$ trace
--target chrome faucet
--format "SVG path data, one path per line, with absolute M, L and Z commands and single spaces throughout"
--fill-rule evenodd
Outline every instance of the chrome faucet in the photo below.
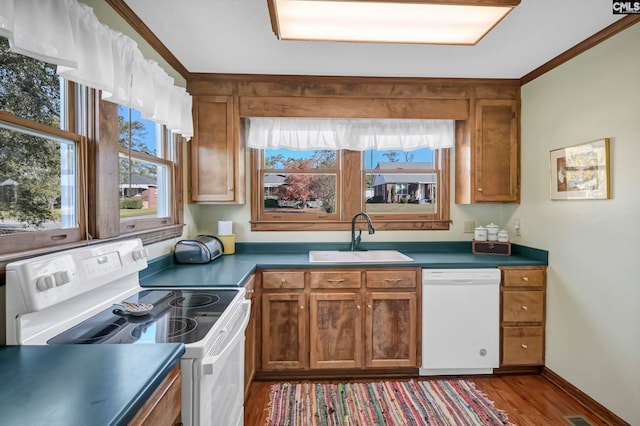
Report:
M 369 234 L 374 234 L 375 230 L 373 225 L 371 219 L 367 213 L 361 211 L 361 212 L 355 214 L 352 220 L 351 227 L 351 245 L 350 250 L 353 251 L 357 250 L 357 248 L 361 241 L 361 235 L 362 231 L 358 229 L 358 234 L 356 238 L 355 231 L 355 224 L 356 220 L 359 216 L 363 216 L 367 221 L 368 231 Z

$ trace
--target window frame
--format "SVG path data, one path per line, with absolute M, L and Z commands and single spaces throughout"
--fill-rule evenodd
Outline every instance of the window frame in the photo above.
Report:
M 264 162 L 264 149 L 250 149 L 251 181 L 251 231 L 327 231 L 350 230 L 352 217 L 357 213 L 365 210 L 365 174 L 372 171 L 364 168 L 364 153 L 358 151 L 340 150 L 337 157 L 341 159 L 338 163 L 337 218 L 327 218 L 322 215 L 296 215 L 293 221 L 290 215 L 276 217 L 264 213 L 263 189 L 263 177 L 266 171 L 262 166 Z M 434 150 L 433 164 L 437 174 L 438 202 L 436 212 L 432 214 L 383 214 L 375 213 L 369 214 L 379 230 L 448 230 L 450 226 L 450 148 Z M 353 186 L 359 187 L 358 196 L 351 196 Z M 415 175 L 416 170 L 406 171 Z M 267 169 L 272 173 L 273 169 Z M 358 223 L 358 227 L 364 226 Z
M 160 145 L 159 150 L 163 153 L 162 156 L 156 156 L 145 153 L 132 150 L 118 145 L 118 161 L 121 153 L 133 160 L 138 160 L 146 162 L 165 166 L 168 174 L 167 179 L 168 189 L 167 187 L 168 206 L 169 216 L 156 217 L 135 217 L 124 219 L 120 217 L 120 234 L 122 235 L 137 231 L 159 228 L 175 222 L 176 210 L 176 196 L 173 191 L 176 180 L 176 165 L 173 160 L 177 156 L 176 147 L 178 143 L 172 133 L 163 125 L 161 125 L 161 140 L 155 142 Z
M 54 138 L 61 138 L 76 142 L 76 164 L 77 168 L 76 185 L 77 226 L 70 228 L 45 229 L 2 236 L 3 249 L 0 249 L 0 258 L 10 257 L 16 253 L 34 250 L 49 249 L 61 245 L 71 244 L 81 241 L 85 238 L 87 222 L 86 211 L 87 204 L 86 199 L 86 171 L 84 166 L 86 157 L 87 139 L 75 133 L 23 118 L 8 112 L 0 111 L 0 121 L 40 133 L 45 137 L 49 135 Z
M 163 128 L 164 158 L 152 157 L 152 162 L 166 164 L 168 169 L 169 216 L 165 218 L 150 218 L 126 221 L 120 224 L 118 186 L 118 158 L 119 154 L 117 104 L 101 100 L 100 91 L 62 79 L 60 109 L 60 128 L 52 126 L 5 111 L 0 111 L 0 121 L 38 133 L 44 137 L 61 138 L 76 142 L 76 177 L 77 227 L 37 230 L 0 236 L 0 279 L 6 263 L 30 256 L 41 255 L 78 246 L 134 237 L 140 238 L 144 245 L 181 237 L 184 227 L 183 192 L 183 162 L 184 138 Z M 170 136 L 171 143 L 166 142 Z
M 157 242 L 181 236 L 183 231 L 182 195 L 183 191 L 182 174 L 182 150 L 181 137 L 171 133 L 172 143 L 167 143 L 166 138 L 168 133 L 163 125 L 163 149 L 166 154 L 164 159 L 140 153 L 140 158 L 146 161 L 167 164 L 169 185 L 168 196 L 170 197 L 169 208 L 170 215 L 166 217 L 141 218 L 122 221 L 119 214 L 119 191 L 113 189 L 119 186 L 118 166 L 121 149 L 119 142 L 118 115 L 118 105 L 101 99 L 98 91 L 91 89 L 94 108 L 93 115 L 98 117 L 90 142 L 94 144 L 96 151 L 90 173 L 96 177 L 92 211 L 96 218 L 90 230 L 92 236 L 99 239 L 129 238 L 134 237 L 141 238 L 144 244 Z

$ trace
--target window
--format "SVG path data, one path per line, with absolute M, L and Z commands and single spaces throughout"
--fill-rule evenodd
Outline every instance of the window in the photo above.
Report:
M 365 161 L 365 180 L 366 212 L 370 214 L 391 214 L 398 215 L 403 214 L 412 215 L 417 214 L 422 215 L 435 213 L 437 209 L 438 176 L 439 172 L 434 168 L 434 157 L 436 153 L 427 147 L 413 151 L 407 151 L 389 150 L 385 151 L 369 150 L 364 153 Z
M 83 171 L 80 165 L 84 149 L 84 140 L 80 135 L 64 130 L 68 125 L 67 111 L 73 111 L 74 99 L 67 96 L 69 85 L 57 76 L 55 66 L 34 59 L 11 53 L 6 39 L 0 39 L 0 143 L 0 238 L 2 242 L 0 254 L 73 242 L 84 238 L 85 220 L 82 213 L 85 203 Z
M 7 39 L 0 38 L 0 257 L 6 259 L 15 258 L 19 252 L 50 247 L 92 239 L 96 240 L 134 235 L 149 243 L 182 235 L 182 192 L 179 138 L 163 126 L 141 118 L 139 112 L 99 100 L 100 92 L 64 80 L 56 74 L 56 66 L 10 52 Z
M 171 188 L 174 145 L 171 132 L 162 125 L 143 118 L 140 111 L 119 105 L 118 111 L 119 146 L 118 159 L 119 184 L 118 186 L 120 219 L 124 233 L 135 222 L 145 221 L 155 225 L 153 219 L 166 220 L 172 216 L 171 209 Z
M 285 149 L 266 149 L 263 154 L 261 163 L 263 196 L 263 214 L 265 218 L 278 219 L 289 215 L 294 221 L 298 217 L 310 217 L 337 218 L 338 168 L 338 161 L 337 152 L 328 150 L 296 151 Z
M 332 151 L 313 150 L 301 151 L 280 148 L 276 149 L 252 149 L 251 159 L 254 172 L 252 179 L 253 204 L 252 215 L 252 230 L 333 230 L 350 229 L 352 216 L 361 211 L 366 211 L 381 229 L 397 230 L 408 229 L 449 229 L 448 212 L 449 150 L 423 148 L 411 151 L 393 150 L 382 151 L 368 150 L 363 152 L 346 150 Z

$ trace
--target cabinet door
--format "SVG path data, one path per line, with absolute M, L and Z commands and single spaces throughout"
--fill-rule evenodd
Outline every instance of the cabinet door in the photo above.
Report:
M 306 302 L 304 293 L 263 293 L 262 300 L 262 368 L 276 370 L 302 368 L 306 367 L 306 349 L 305 345 L 306 331 L 305 308 Z
M 310 298 L 310 368 L 353 368 L 362 366 L 362 318 L 360 296 L 356 293 L 311 293 Z
M 472 198 L 477 202 L 512 202 L 516 203 L 520 201 L 519 180 L 519 115 L 518 102 L 510 100 L 477 100 L 476 105 L 476 129 L 475 154 L 475 191 Z
M 190 192 L 191 202 L 205 202 L 244 203 L 244 158 L 243 149 L 239 139 L 239 131 L 236 116 L 236 108 L 233 96 L 202 96 L 194 98 L 195 129 L 194 136 L 190 144 L 191 154 L 191 185 Z
M 366 325 L 365 336 L 366 354 L 365 367 L 417 367 L 417 297 L 415 293 L 407 292 L 371 292 L 366 295 Z

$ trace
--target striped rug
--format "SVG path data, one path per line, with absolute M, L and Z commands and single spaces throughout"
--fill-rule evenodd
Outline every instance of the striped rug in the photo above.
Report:
M 417 425 L 459 426 L 492 425 L 512 425 L 504 412 L 495 408 L 493 403 L 472 382 L 464 380 L 442 380 L 412 381 L 390 381 L 371 383 L 324 384 L 317 383 L 287 384 L 272 385 L 270 397 L 270 412 L 267 422 L 267 426 L 394 426 Z

